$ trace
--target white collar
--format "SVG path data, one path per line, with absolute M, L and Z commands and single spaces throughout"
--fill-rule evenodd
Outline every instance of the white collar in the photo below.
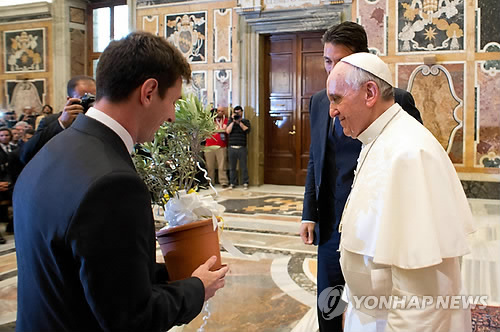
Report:
M 130 155 L 133 151 L 134 142 L 131 136 L 127 130 L 119 123 L 114 119 L 108 115 L 92 106 L 86 113 L 85 115 L 98 121 L 105 125 L 115 132 L 123 141 Z
M 366 129 L 362 133 L 358 135 L 357 139 L 363 143 L 364 146 L 372 142 L 381 132 L 388 122 L 392 119 L 395 114 L 401 107 L 396 103 L 395 103 L 390 107 L 383 113 Z

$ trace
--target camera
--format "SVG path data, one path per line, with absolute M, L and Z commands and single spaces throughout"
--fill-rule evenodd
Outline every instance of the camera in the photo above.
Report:
M 96 99 L 95 95 L 89 93 L 85 93 L 85 95 L 81 98 L 81 102 L 77 104 L 80 104 L 83 108 L 83 112 L 86 113 L 89 108 L 95 103 Z
M 235 121 L 237 121 L 241 119 L 241 115 L 235 114 L 233 118 L 234 118 Z

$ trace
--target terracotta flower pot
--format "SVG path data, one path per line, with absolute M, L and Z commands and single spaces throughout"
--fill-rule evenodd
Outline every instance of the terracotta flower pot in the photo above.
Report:
M 213 230 L 213 224 L 211 219 L 206 219 L 167 229 L 161 230 L 155 234 L 164 257 L 169 276 L 171 281 L 184 279 L 190 277 L 193 272 L 197 268 L 213 255 L 217 256 L 217 261 L 211 269 L 213 271 L 218 270 L 221 266 L 219 242 L 217 229 Z

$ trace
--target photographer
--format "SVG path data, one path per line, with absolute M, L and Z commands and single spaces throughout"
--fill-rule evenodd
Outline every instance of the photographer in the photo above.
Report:
M 228 155 L 230 167 L 230 182 L 231 188 L 235 188 L 239 183 L 236 170 L 238 161 L 239 161 L 239 167 L 241 172 L 244 189 L 248 189 L 249 181 L 247 163 L 247 136 L 250 131 L 250 121 L 246 119 L 243 119 L 243 108 L 240 106 L 236 106 L 232 116 L 229 120 L 226 132 L 229 137 L 229 142 Z
M 70 126 L 79 114 L 85 113 L 85 112 L 95 100 L 96 88 L 95 81 L 92 77 L 86 76 L 75 76 L 67 83 L 67 94 L 68 92 L 67 102 L 62 112 L 55 114 L 48 115 L 42 119 L 37 129 L 35 135 L 20 149 L 20 159 L 23 164 L 27 164 L 33 157 L 50 139 Z

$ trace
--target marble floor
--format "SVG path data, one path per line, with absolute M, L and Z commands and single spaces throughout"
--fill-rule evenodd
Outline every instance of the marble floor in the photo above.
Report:
M 240 332 L 251 331 L 274 332 L 313 332 L 317 330 L 315 302 L 316 247 L 303 245 L 298 234 L 302 205 L 303 187 L 265 185 L 248 189 L 218 189 L 217 200 L 227 208 L 224 215 L 225 227 L 223 235 L 225 241 L 230 241 L 245 255 L 238 258 L 225 251 L 221 252 L 223 263 L 230 265 L 230 272 L 226 278 L 226 286 L 209 301 L 207 309 L 188 325 L 171 330 L 175 331 Z M 470 294 L 488 295 L 488 305 L 500 306 L 500 201 L 471 199 L 470 203 L 478 230 L 470 239 L 472 253 L 463 259 L 462 266 L 464 282 Z M 8 243 L 0 246 L 0 331 L 13 331 L 15 326 L 17 277 L 13 235 L 7 235 Z M 498 312 L 493 313 L 485 312 L 474 323 L 475 331 L 500 331 Z M 164 259 L 158 248 L 158 261 Z

